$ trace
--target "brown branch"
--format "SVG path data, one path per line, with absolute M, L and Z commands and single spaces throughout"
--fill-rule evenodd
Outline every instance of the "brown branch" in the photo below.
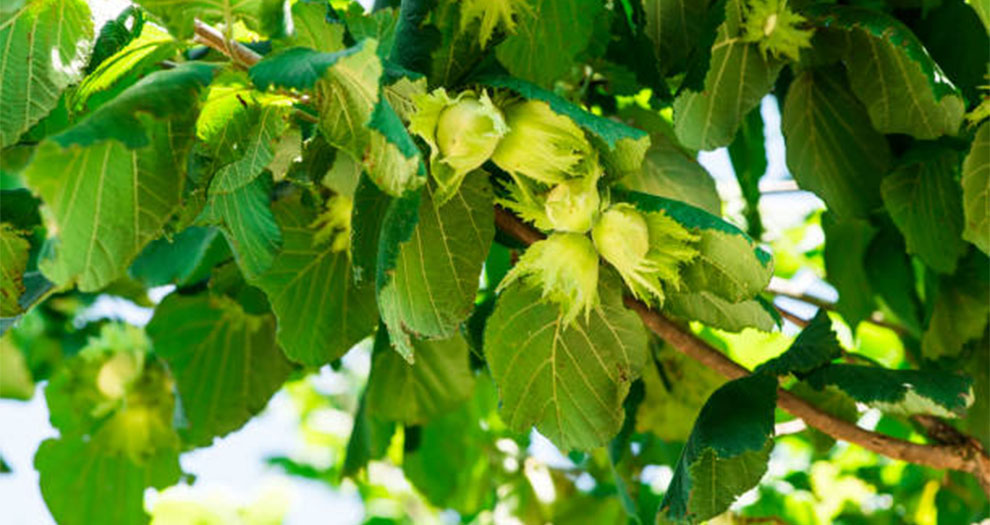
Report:
M 771 285 L 766 291 L 777 296 L 784 297 L 798 301 L 831 311 L 835 311 L 836 307 L 835 303 L 821 298 L 806 294 L 796 293 Z M 865 321 L 875 325 L 890 329 L 900 335 L 906 334 L 907 330 L 902 326 L 882 319 L 877 314 L 873 314 L 870 318 Z M 806 323 L 808 322 L 799 317 L 792 314 L 786 314 L 783 310 L 778 307 L 778 310 L 784 317 L 798 325 L 803 327 L 802 322 Z
M 803 420 L 808 426 L 813 427 L 835 438 L 859 445 L 871 451 L 892 458 L 939 469 L 949 469 L 971 473 L 977 478 L 986 493 L 990 496 L 990 458 L 975 439 L 967 438 L 964 443 L 940 444 L 917 444 L 867 430 L 825 412 L 785 390 L 779 388 L 777 403 L 781 408 Z M 631 296 L 625 296 L 624 304 L 636 313 L 650 330 L 681 352 L 730 379 L 736 379 L 749 375 L 749 371 L 690 332 Z M 495 207 L 495 225 L 505 233 L 527 245 L 544 238 L 543 234 L 528 226 L 508 211 L 500 207 Z

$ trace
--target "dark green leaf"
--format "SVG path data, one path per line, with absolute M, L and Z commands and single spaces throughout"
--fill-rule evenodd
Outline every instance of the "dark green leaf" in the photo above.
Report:
M 532 6 L 532 12 L 521 15 L 515 33 L 504 40 L 496 49 L 496 56 L 512 75 L 532 82 L 544 88 L 552 88 L 556 80 L 569 77 L 572 68 L 576 66 L 576 56 L 590 44 L 595 19 L 604 15 L 603 4 L 598 0 L 536 0 Z
M 249 74 L 252 81 L 260 90 L 264 91 L 273 87 L 303 90 L 312 89 L 327 69 L 345 58 L 355 55 L 362 50 L 364 46 L 355 46 L 340 51 L 332 52 L 322 52 L 304 47 L 293 47 L 266 57 L 250 68 Z
M 914 34 L 903 23 L 884 13 L 859 7 L 819 5 L 805 11 L 810 20 L 824 30 L 844 33 L 845 41 L 844 58 L 852 90 L 864 104 L 875 128 L 884 133 L 905 133 L 920 139 L 933 139 L 946 134 L 955 134 L 961 122 L 965 109 L 963 100 Z
M 369 413 L 367 406 L 367 396 L 362 394 L 357 412 L 354 418 L 354 424 L 347 444 L 344 462 L 341 472 L 342 477 L 353 477 L 366 467 L 369 461 L 382 458 L 385 454 L 394 434 L 396 425 L 391 421 L 385 421 Z M 385 344 L 384 351 L 392 352 Z
M 867 221 L 855 219 L 837 221 L 830 211 L 822 216 L 822 225 L 826 239 L 824 256 L 827 279 L 835 287 L 839 294 L 836 309 L 853 329 L 862 321 L 869 318 L 874 309 L 871 284 L 865 268 L 864 260 L 868 247 L 876 231 Z
M 408 334 L 429 337 L 450 337 L 471 313 L 483 264 L 494 236 L 493 201 L 492 189 L 483 171 L 468 175 L 457 194 L 441 207 L 436 204 L 432 185 L 425 190 L 419 209 L 419 221 L 409 240 L 400 245 L 394 271 L 378 292 L 379 308 L 393 344 L 404 355 L 408 357 Z
M 414 363 L 409 363 L 398 353 L 382 346 L 381 340 L 376 340 L 376 347 L 366 393 L 368 413 L 377 418 L 409 424 L 424 424 L 439 415 L 448 412 L 470 396 L 474 387 L 475 377 L 469 366 L 467 343 L 459 333 L 448 339 L 427 341 L 414 339 L 411 344 L 416 357 Z M 375 339 L 388 338 L 387 334 L 381 330 Z
M 291 359 L 309 365 L 323 365 L 341 357 L 355 344 L 372 332 L 377 321 L 377 312 L 374 301 L 374 289 L 370 279 L 365 279 L 360 285 L 355 282 L 354 271 L 346 251 L 334 251 L 332 239 L 317 239 L 316 213 L 294 196 L 275 203 L 274 212 L 284 238 L 283 246 L 268 271 L 259 276 L 255 284 L 266 292 L 278 321 L 278 342 Z
M 275 319 L 270 315 L 257 316 L 245 313 L 241 306 L 229 298 L 205 295 L 189 296 L 170 294 L 157 308 L 147 330 L 153 342 L 155 353 L 166 360 L 176 381 L 185 427 L 179 427 L 187 443 L 196 446 L 210 445 L 214 439 L 238 429 L 263 409 L 272 395 L 279 389 L 291 370 L 291 365 L 275 343 Z
M 756 369 L 756 373 L 764 373 L 775 376 L 790 374 L 802 376 L 821 366 L 826 364 L 839 357 L 842 353 L 837 337 L 831 326 L 831 321 L 825 309 L 819 309 L 815 316 L 810 322 L 800 333 L 785 353 L 762 364 Z
M 819 391 L 830 384 L 845 392 L 857 401 L 869 404 L 888 412 L 910 415 L 918 413 L 930 414 L 942 417 L 959 417 L 964 415 L 966 409 L 973 401 L 971 380 L 962 376 L 935 370 L 895 370 L 876 367 L 844 364 L 830 364 L 813 371 L 804 379 Z
M 763 130 L 764 125 L 759 105 L 748 113 L 728 149 L 734 172 L 741 189 L 746 205 L 744 212 L 747 222 L 747 232 L 753 239 L 761 239 L 763 228 L 759 208 L 760 193 L 759 182 L 767 168 L 767 160 Z
M 927 264 L 939 273 L 952 273 L 956 267 L 957 262 L 967 248 L 961 237 L 964 225 L 961 190 L 956 178 L 959 168 L 959 154 L 949 148 L 919 146 L 904 156 L 898 167 L 882 181 L 883 201 L 894 222 L 905 237 L 908 253 L 916 254 Z
M 493 415 L 496 409 L 497 397 L 491 378 L 482 374 L 476 383 L 473 397 L 448 414 L 435 418 L 420 428 L 418 448 L 404 456 L 402 467 L 407 478 L 431 503 L 439 508 L 452 508 L 462 515 L 471 516 L 490 505 L 495 498 L 496 480 L 486 447 L 491 439 L 488 429 L 478 423 Z
M 169 238 L 160 238 L 147 245 L 131 266 L 129 272 L 132 277 L 141 281 L 150 287 L 174 283 L 180 285 L 191 284 L 207 276 L 209 268 L 229 257 L 229 252 L 218 230 L 214 228 L 192 226 Z
M 956 275 L 941 278 L 935 293 L 933 310 L 926 330 L 922 338 L 922 353 L 926 358 L 936 360 L 943 357 L 955 357 L 960 355 L 966 342 L 982 337 L 990 318 L 990 266 L 986 257 L 973 251 L 970 256 L 964 259 Z
M 713 393 L 701 411 L 675 470 L 673 479 L 661 505 L 661 516 L 670 519 L 699 521 L 709 519 L 723 513 L 739 495 L 757 484 L 765 471 L 773 441 L 774 410 L 776 405 L 776 379 L 759 374 L 728 382 Z
M 771 89 L 782 65 L 766 58 L 754 43 L 747 42 L 736 36 L 743 18 L 744 3 L 740 1 L 730 1 L 726 3 L 725 21 L 718 29 L 718 36 L 712 46 L 710 66 L 705 77 L 703 89 L 688 89 L 678 96 L 674 104 L 674 118 L 675 128 L 679 141 L 687 147 L 699 150 L 709 150 L 730 144 L 745 117 Z
M 282 235 L 270 207 L 270 195 L 273 183 L 269 174 L 264 174 L 255 178 L 249 183 L 239 186 L 228 185 L 226 177 L 216 177 L 211 184 L 208 201 L 199 219 L 201 223 L 218 225 L 228 241 L 241 269 L 248 278 L 254 278 L 262 274 L 271 266 L 282 244 Z
M 880 181 L 890 165 L 890 151 L 883 135 L 874 130 L 862 105 L 844 85 L 842 71 L 835 69 L 803 71 L 790 85 L 783 110 L 781 127 L 787 142 L 787 164 L 798 184 L 820 196 L 838 217 L 865 217 L 880 204 Z

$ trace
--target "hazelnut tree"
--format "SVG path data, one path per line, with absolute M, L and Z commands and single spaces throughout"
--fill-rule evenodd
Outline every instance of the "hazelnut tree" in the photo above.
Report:
M 56 437 L 41 442 L 34 460 L 45 502 L 57 523 L 145 523 L 144 490 L 181 483 L 180 455 L 242 428 L 281 388 L 370 345 L 371 373 L 348 404 L 354 428 L 328 472 L 294 469 L 337 486 L 346 478 L 367 489 L 369 461 L 394 463 L 431 508 L 455 510 L 466 522 L 507 515 L 524 522 L 701 522 L 726 513 L 739 497 L 756 487 L 757 503 L 733 506 L 728 519 L 827 522 L 839 518 L 843 503 L 814 506 L 795 493 L 826 501 L 821 477 L 775 477 L 767 462 L 804 444 L 815 461 L 832 462 L 849 446 L 906 475 L 904 484 L 863 468 L 846 476 L 896 499 L 884 522 L 935 510 L 949 523 L 988 517 L 990 246 L 990 100 L 987 96 L 988 0 L 878 1 L 752 0 L 378 0 L 370 10 L 344 0 L 139 0 L 97 29 L 85 0 L 10 0 L 0 7 L 0 79 L 2 317 L 0 396 L 26 400 L 41 381 Z M 761 100 L 777 100 L 789 171 L 797 188 L 820 197 L 825 209 L 805 221 L 825 239 L 809 251 L 766 234 L 758 204 L 767 163 Z M 546 469 L 558 496 L 549 503 L 533 494 L 531 469 L 504 467 L 506 454 L 525 461 L 533 429 L 550 440 L 575 466 Z M 796 299 L 821 308 L 810 320 L 785 309 L 770 278 L 789 278 L 803 268 L 822 277 L 839 292 L 836 304 L 798 293 Z M 726 216 L 712 178 L 696 161 L 698 152 L 726 148 L 746 206 Z M 106 294 L 155 309 L 147 327 L 85 317 L 86 306 Z M 881 330 L 898 357 L 886 359 L 837 334 Z M 668 465 L 670 483 L 656 491 L 641 476 L 648 466 Z M 765 331 L 784 344 L 771 352 L 755 344 Z M 881 425 L 856 424 L 863 410 L 879 415 Z M 169 285 L 167 296 L 155 304 L 147 291 Z

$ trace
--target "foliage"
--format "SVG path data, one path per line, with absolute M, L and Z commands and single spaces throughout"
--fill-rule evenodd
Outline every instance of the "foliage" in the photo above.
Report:
M 524 523 L 700 522 L 722 515 L 792 522 L 972 522 L 988 516 L 986 493 L 968 475 L 883 459 L 813 428 L 783 436 L 788 416 L 775 409 L 799 397 L 826 420 L 849 424 L 867 406 L 876 432 L 911 441 L 988 446 L 990 273 L 988 27 L 985 1 L 583 0 L 408 0 L 376 3 L 373 12 L 346 0 L 140 0 L 96 29 L 84 0 L 15 0 L 0 6 L 0 259 L 0 397 L 29 400 L 40 383 L 57 436 L 42 442 L 34 459 L 44 500 L 58 523 L 148 523 L 144 491 L 175 486 L 185 478 L 178 457 L 240 429 L 282 388 L 307 412 L 326 406 L 349 413 L 352 431 L 325 444 L 334 459 L 328 466 L 272 457 L 284 471 L 337 486 L 350 478 L 374 518 L 417 519 L 450 508 L 466 523 L 513 517 Z M 787 167 L 800 189 L 818 196 L 826 207 L 789 233 L 761 214 L 761 179 L 768 169 L 773 128 L 761 105 L 778 105 Z M 798 296 L 821 308 L 800 333 L 784 322 L 771 280 L 802 275 L 823 277 L 839 294 L 835 304 Z M 744 220 L 723 203 L 697 153 L 726 147 L 745 202 Z M 337 397 L 314 393 L 307 377 L 370 352 L 370 371 Z M 146 328 L 86 316 L 100 296 L 116 296 L 155 310 Z M 157 521 L 211 519 L 222 511 L 171 500 L 167 491 L 151 512 Z M 399 468 L 416 494 L 383 489 L 373 474 L 382 465 Z M 567 467 L 545 464 L 530 448 L 546 439 L 566 455 Z M 374 516 L 380 497 L 418 502 L 391 516 Z M 726 355 L 753 372 L 715 373 Z M 865 500 L 877 493 L 892 494 L 895 507 Z M 948 435 L 923 436 L 934 420 Z M 693 345 L 707 345 L 712 354 L 700 360 Z

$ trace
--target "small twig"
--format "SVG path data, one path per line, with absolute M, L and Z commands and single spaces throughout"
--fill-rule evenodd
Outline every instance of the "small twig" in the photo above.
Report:
M 990 495 L 990 458 L 972 437 L 964 444 L 918 444 L 870 431 L 825 412 L 785 390 L 778 389 L 778 406 L 803 420 L 807 425 L 815 428 L 834 438 L 857 444 L 868 450 L 892 458 L 935 468 L 957 470 L 973 474 L 988 495 Z M 624 304 L 636 313 L 650 330 L 681 352 L 730 379 L 736 379 L 749 375 L 749 371 L 690 332 L 631 296 L 625 296 Z M 530 244 L 544 238 L 543 234 L 527 225 L 508 211 L 500 207 L 495 207 L 495 225 L 505 233 L 526 244 Z
M 782 289 L 772 282 L 766 291 L 777 296 L 784 297 L 798 301 L 831 311 L 835 311 L 836 307 L 835 303 L 818 297 L 803 293 L 798 293 L 788 290 Z M 872 314 L 866 321 L 872 324 L 889 329 L 900 335 L 906 334 L 907 330 L 902 326 L 888 321 L 881 318 L 876 314 Z M 784 311 L 778 307 L 778 311 L 789 320 L 800 326 L 807 325 L 806 321 L 792 314 L 785 315 Z
M 204 23 L 197 18 L 194 22 L 195 41 L 214 49 L 225 55 L 230 57 L 239 65 L 245 68 L 249 68 L 261 60 L 262 56 L 236 41 L 226 39 L 221 32 L 209 25 Z

